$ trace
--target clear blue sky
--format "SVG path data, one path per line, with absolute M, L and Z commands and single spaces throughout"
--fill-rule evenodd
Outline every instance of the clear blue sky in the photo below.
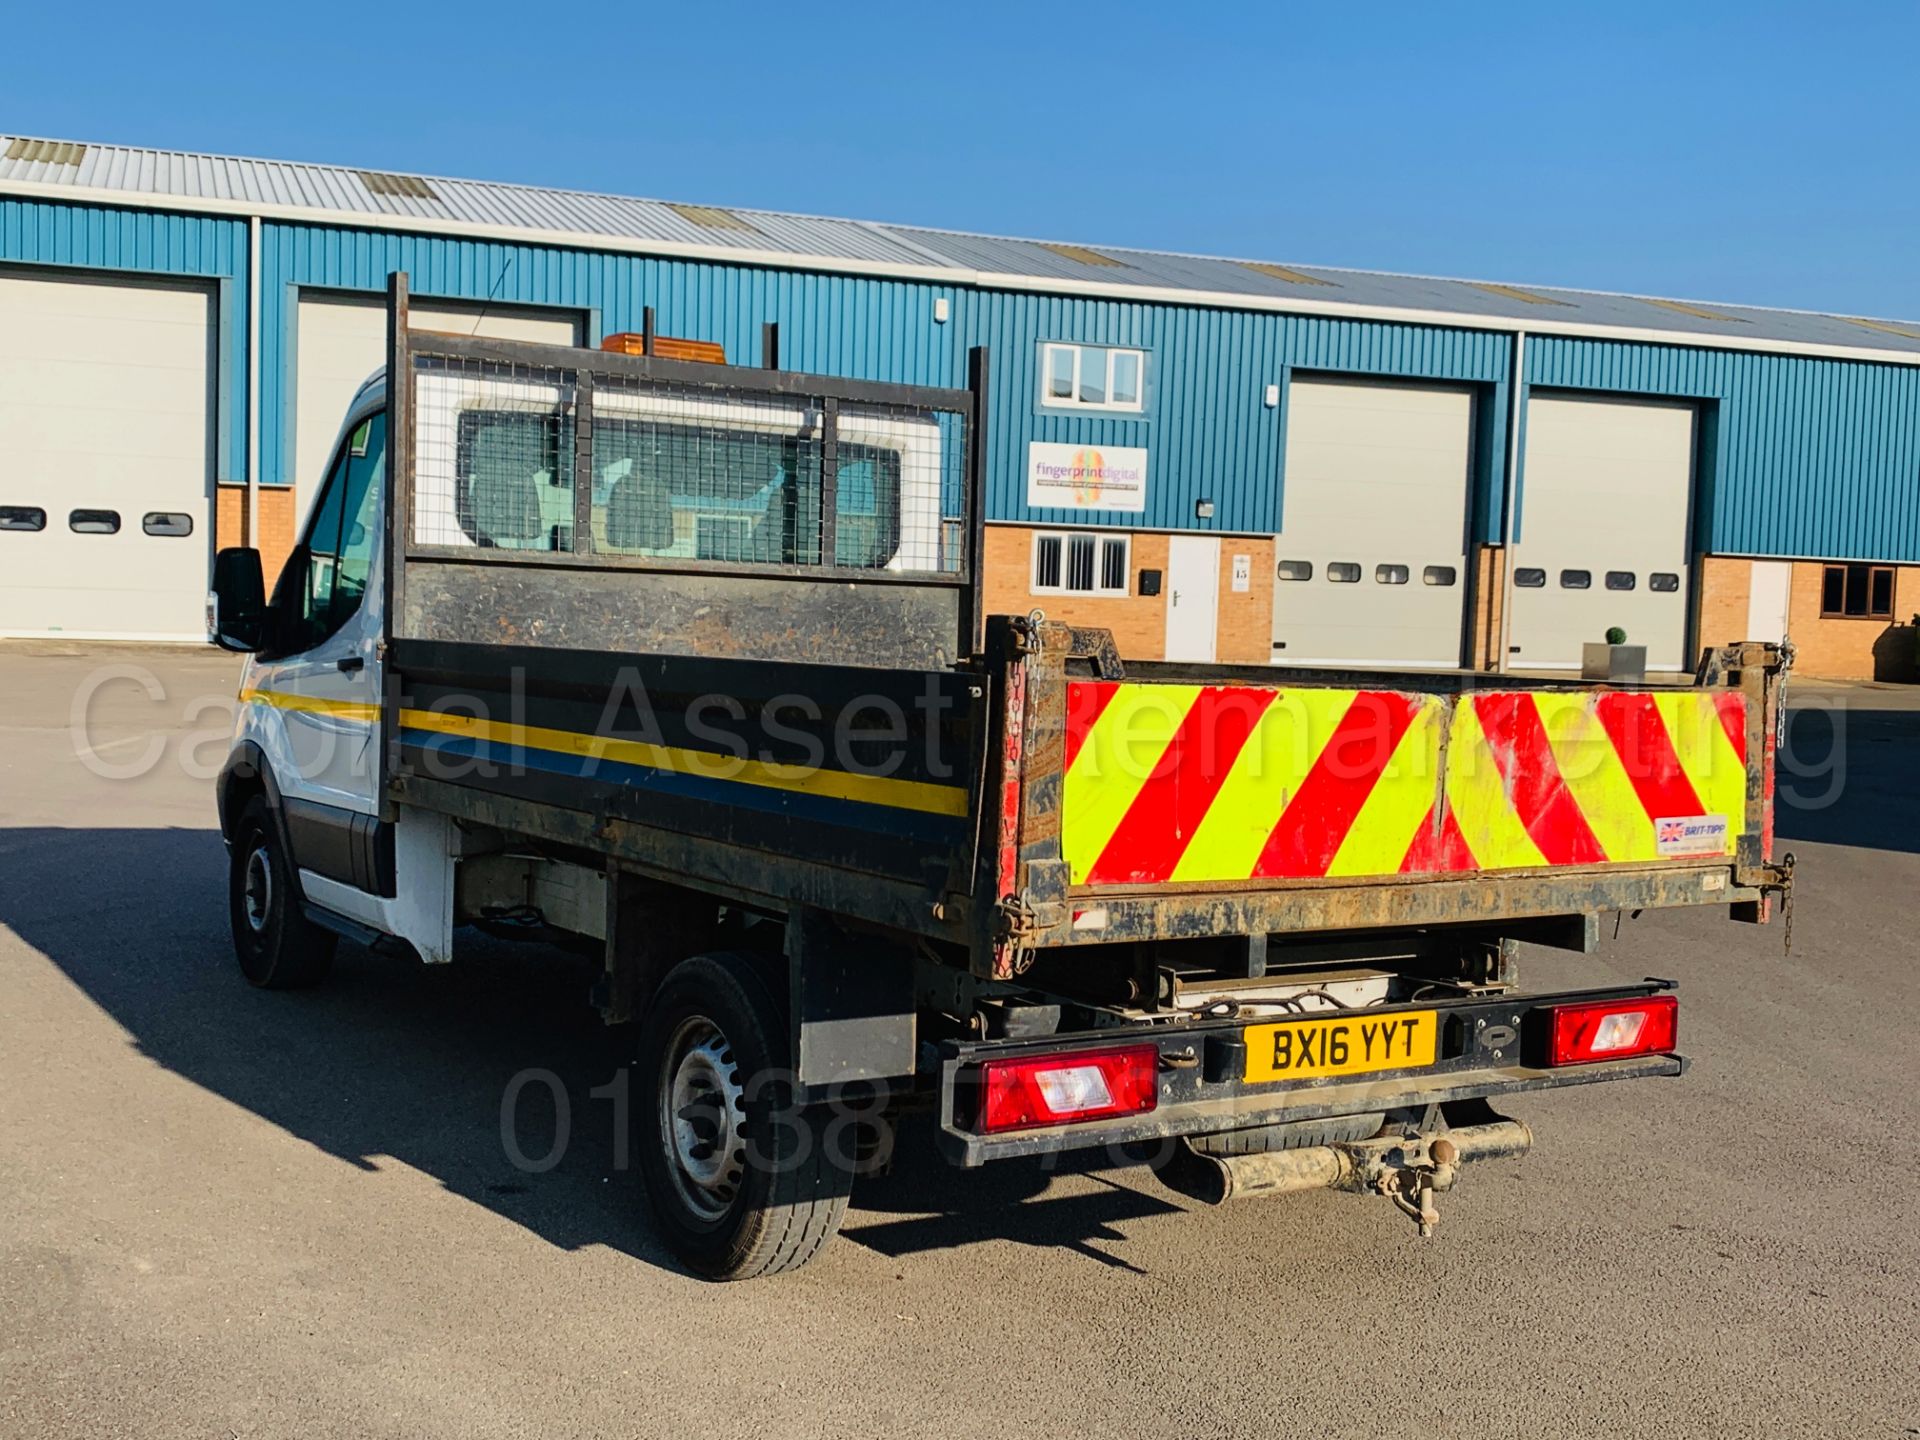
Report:
M 451 6 L 108 3 L 12 6 L 0 55 L 0 131 L 419 171 L 1083 241 L 1920 318 L 1920 4 L 1536 3 L 1190 6 L 1134 0 L 1095 5 L 505 5 L 486 0 Z

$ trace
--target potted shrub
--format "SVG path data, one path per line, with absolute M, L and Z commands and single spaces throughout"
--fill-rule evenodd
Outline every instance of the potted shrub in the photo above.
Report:
M 1607 629 L 1604 642 L 1583 644 L 1583 679 L 1631 684 L 1643 682 L 1645 677 L 1646 651 L 1644 645 L 1628 645 L 1625 630 L 1617 626 Z

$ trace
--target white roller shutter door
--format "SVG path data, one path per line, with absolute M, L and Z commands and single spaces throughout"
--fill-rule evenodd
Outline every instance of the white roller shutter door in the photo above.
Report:
M 1472 456 L 1473 398 L 1467 389 L 1313 379 L 1293 381 L 1289 393 L 1281 533 L 1276 539 L 1272 658 L 1277 663 L 1447 668 L 1461 665 L 1468 578 L 1467 537 Z
M 324 474 L 348 406 L 357 390 L 385 361 L 386 311 L 382 300 L 359 296 L 307 294 L 300 299 L 298 317 L 296 401 L 294 423 L 294 476 L 296 487 L 296 535 L 304 525 L 306 509 Z M 584 342 L 584 318 L 577 312 L 536 309 L 520 306 L 415 301 L 409 309 L 413 328 L 575 346 Z
M 1509 665 L 1517 669 L 1572 669 L 1581 666 L 1583 643 L 1603 641 L 1613 626 L 1625 630 L 1629 643 L 1646 646 L 1648 668 L 1671 672 L 1690 668 L 1686 648 L 1690 599 L 1691 505 L 1696 410 L 1690 404 L 1578 397 L 1536 396 L 1529 400 L 1518 540 L 1513 550 Z
M 212 286 L 0 271 L 0 635 L 60 634 L 77 638 L 204 641 L 214 460 L 215 302 Z

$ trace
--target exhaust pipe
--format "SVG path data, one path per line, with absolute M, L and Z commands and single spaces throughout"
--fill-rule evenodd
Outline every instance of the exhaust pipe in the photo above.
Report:
M 1213 1206 L 1232 1200 L 1331 1188 L 1361 1193 L 1377 1191 L 1398 1172 L 1421 1171 L 1444 1175 L 1446 1183 L 1431 1188 L 1447 1188 L 1455 1168 L 1469 1161 L 1520 1157 L 1530 1150 L 1533 1136 L 1524 1122 L 1505 1119 L 1463 1127 L 1428 1137 L 1388 1136 L 1362 1141 L 1235 1156 L 1204 1155 L 1183 1146 L 1182 1162 L 1169 1173 L 1174 1188 Z

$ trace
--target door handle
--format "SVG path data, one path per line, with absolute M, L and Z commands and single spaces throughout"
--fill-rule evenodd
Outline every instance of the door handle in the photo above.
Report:
M 351 673 L 360 671 L 364 668 L 365 660 L 363 656 L 354 655 L 341 658 L 336 661 L 336 668 L 343 673 Z

